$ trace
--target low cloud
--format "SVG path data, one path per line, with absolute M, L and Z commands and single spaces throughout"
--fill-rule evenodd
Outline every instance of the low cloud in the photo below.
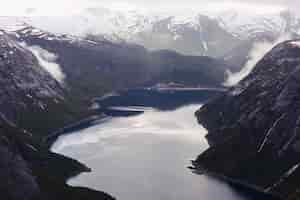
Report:
M 49 72 L 52 77 L 56 79 L 59 83 L 64 84 L 65 75 L 62 71 L 60 65 L 56 63 L 57 57 L 56 55 L 38 46 L 28 46 L 27 44 L 23 43 L 21 45 L 33 53 L 33 54 L 37 59 L 41 67 L 42 67 L 47 71 Z
M 249 59 L 247 63 L 245 65 L 240 71 L 236 73 L 232 73 L 228 70 L 228 78 L 224 84 L 224 85 L 229 87 L 235 85 L 249 75 L 259 61 L 273 48 L 278 44 L 292 38 L 290 34 L 285 34 L 278 38 L 276 41 L 272 42 L 267 42 L 267 41 L 255 43 L 252 48 L 250 52 L 248 57 Z

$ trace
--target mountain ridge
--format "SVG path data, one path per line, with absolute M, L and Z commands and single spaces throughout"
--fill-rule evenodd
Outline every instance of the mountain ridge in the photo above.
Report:
M 224 95 L 212 101 L 200 109 L 196 114 L 200 123 L 204 125 L 209 131 L 207 138 L 211 146 L 208 150 L 199 156 L 194 163 L 199 170 L 203 169 L 235 179 L 243 181 L 248 184 L 257 186 L 266 192 L 270 192 L 285 199 L 297 199 L 299 196 L 298 190 L 299 186 L 299 161 L 298 157 L 299 153 L 298 147 L 299 107 L 298 103 L 299 97 L 299 84 L 298 80 L 300 59 L 299 60 L 300 51 L 299 40 L 291 40 L 282 43 L 276 46 L 261 60 L 257 64 L 251 73 L 236 86 L 231 89 Z
M 70 17 L 28 17 L 20 18 L 16 17 L 13 21 L 19 22 L 19 26 L 22 26 L 22 21 L 42 29 L 60 33 L 79 35 L 83 36 L 90 34 L 112 41 L 119 42 L 128 42 L 142 45 L 150 49 L 171 49 L 183 54 L 198 55 L 204 55 L 216 57 L 220 57 L 229 50 L 235 48 L 245 41 L 253 40 L 260 41 L 266 40 L 272 41 L 285 34 L 291 34 L 292 38 L 298 36 L 300 29 L 299 16 L 290 10 L 283 10 L 273 13 L 262 13 L 254 15 L 237 10 L 230 10 L 215 12 L 206 12 L 202 11 L 196 12 L 174 14 L 162 13 L 148 13 L 140 10 L 126 11 L 120 11 L 101 7 L 99 8 L 90 8 L 83 11 L 82 15 L 77 15 Z M 0 25 L 9 29 L 15 30 L 17 26 L 11 26 L 17 22 L 9 22 L 8 18 L 1 18 Z M 219 45 L 224 47 L 224 51 L 218 50 Z M 66 24 L 63 26 L 54 26 L 60 23 Z

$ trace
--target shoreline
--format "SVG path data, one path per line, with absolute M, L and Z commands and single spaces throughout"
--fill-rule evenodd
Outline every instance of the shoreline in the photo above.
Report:
M 67 185 L 68 180 L 81 174 L 82 173 L 87 173 L 92 171 L 92 169 L 75 159 L 64 156 L 63 155 L 51 152 L 51 147 L 58 137 L 63 135 L 70 134 L 74 131 L 90 127 L 91 126 L 98 121 L 109 117 L 103 113 L 99 112 L 100 113 L 93 113 L 88 116 L 69 124 L 55 131 L 42 139 L 43 144 L 47 147 L 50 152 L 59 156 L 62 156 L 62 161 L 66 166 L 66 167 L 70 169 L 68 177 L 63 177 L 64 184 L 73 189 L 79 187 L 75 187 Z M 194 168 L 189 168 L 195 171 L 194 173 L 198 173 L 205 174 L 211 177 L 218 179 L 227 184 L 232 185 L 236 188 L 240 188 L 241 191 L 255 192 L 261 195 L 267 195 L 271 198 L 281 200 L 281 199 L 273 194 L 266 192 L 262 189 L 250 184 L 243 182 L 239 180 L 232 179 L 223 175 L 218 174 L 211 172 L 208 170 L 202 169 L 199 165 Z M 73 165 L 74 160 L 80 167 L 74 170 Z M 223 92 L 225 91 L 219 91 L 215 89 L 211 89 L 212 91 Z M 87 187 L 86 190 L 92 190 Z M 205 87 L 204 91 L 208 89 Z M 100 193 L 102 191 L 97 191 Z
M 88 127 L 100 120 L 104 120 L 107 116 L 101 113 L 99 114 L 90 114 L 90 116 L 86 117 L 60 128 L 42 139 L 42 145 L 46 151 L 47 159 L 51 161 L 51 167 L 47 168 L 48 173 L 53 175 L 48 175 L 38 174 L 39 184 L 43 187 L 55 194 L 58 193 L 64 197 L 61 199 L 67 199 L 80 200 L 84 199 L 91 200 L 116 200 L 116 198 L 109 194 L 104 191 L 98 190 L 94 190 L 90 188 L 86 187 L 78 187 L 72 186 L 67 184 L 68 180 L 81 174 L 82 173 L 88 173 L 92 171 L 86 164 L 81 162 L 76 159 L 57 153 L 51 151 L 51 147 L 58 137 L 66 134 L 70 134 L 72 131 L 77 130 L 83 129 Z M 64 171 L 61 173 L 61 169 Z M 55 185 L 53 188 L 53 183 Z M 56 170 L 59 169 L 59 171 Z
M 95 122 L 106 119 L 108 116 L 102 113 L 100 114 L 91 114 L 90 116 L 83 118 L 61 128 L 60 128 L 42 139 L 42 143 L 50 150 L 50 149 L 53 144 L 58 138 L 60 136 L 68 134 L 76 130 L 87 128 L 95 123 Z
M 257 186 L 238 179 L 231 178 L 225 175 L 214 172 L 202 167 L 193 160 L 191 161 L 193 166 L 189 167 L 188 168 L 194 173 L 200 175 L 207 175 L 207 176 L 215 178 L 224 182 L 234 187 L 242 190 L 246 192 L 257 192 L 257 193 L 273 199 L 276 200 L 283 200 L 282 197 L 279 196 L 273 193 L 268 192 L 266 191 L 262 188 Z
M 221 174 L 215 173 L 207 169 L 202 168 L 199 164 L 195 163 L 195 161 L 191 161 L 194 167 L 187 167 L 192 170 L 194 174 L 206 175 L 221 181 L 231 186 L 239 192 L 244 193 L 248 195 L 263 197 L 264 199 L 277 200 L 282 200 L 282 198 L 272 193 L 267 192 L 265 191 L 261 188 L 251 184 L 245 182 L 241 180 L 231 178 Z M 79 128 L 85 128 L 89 126 L 94 122 L 100 120 L 104 119 L 108 116 L 102 115 L 95 117 L 93 116 L 80 120 L 77 122 L 60 129 L 52 134 L 52 135 L 47 138 L 51 141 L 55 141 L 59 135 L 69 134 L 67 133 L 71 132 L 67 130 L 73 130 Z M 82 173 L 90 172 L 93 170 L 89 168 L 83 163 L 79 163 L 85 167 L 78 171 L 73 171 L 73 173 L 70 177 L 66 177 L 65 180 L 65 184 L 70 179 L 79 175 Z M 64 158 L 70 160 L 74 160 L 74 159 L 66 157 Z M 77 161 L 76 158 L 75 161 Z

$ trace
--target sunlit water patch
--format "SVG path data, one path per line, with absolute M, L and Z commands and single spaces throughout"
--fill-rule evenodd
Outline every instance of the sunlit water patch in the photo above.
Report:
M 57 141 L 52 148 L 53 151 L 72 157 L 86 164 L 92 169 L 92 173 L 84 173 L 68 181 L 69 184 L 75 186 L 83 186 L 107 192 L 119 199 L 126 200 L 181 200 L 185 199 L 190 200 L 216 200 L 220 199 L 227 200 L 233 200 L 248 199 L 242 196 L 226 184 L 210 178 L 206 176 L 195 175 L 187 168 L 190 164 L 190 160 L 196 158 L 198 154 L 204 151 L 208 146 L 204 137 L 207 132 L 204 128 L 197 123 L 194 113 L 201 105 L 189 105 L 177 109 L 173 111 L 161 111 L 147 108 L 143 114 L 131 117 L 109 118 L 103 122 L 86 129 L 62 136 Z

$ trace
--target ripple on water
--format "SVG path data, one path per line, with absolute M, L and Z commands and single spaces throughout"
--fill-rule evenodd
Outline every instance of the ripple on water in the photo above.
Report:
M 197 123 L 194 113 L 201 105 L 188 105 L 173 111 L 167 111 L 163 112 L 155 109 L 146 109 L 144 114 L 132 117 L 113 118 L 108 120 L 104 123 L 98 124 L 83 130 L 78 131 L 68 135 L 61 136 L 55 143 L 52 148 L 53 151 L 76 159 L 88 165 L 93 171 L 90 173 L 84 173 L 76 177 L 71 179 L 68 183 L 75 186 L 83 186 L 105 191 L 120 199 L 127 200 L 151 200 L 155 199 L 162 200 L 197 200 L 202 199 L 215 200 L 219 199 L 228 200 L 240 200 L 247 199 L 223 183 L 205 176 L 199 176 L 192 173 L 186 167 L 190 165 L 189 160 L 196 158 L 198 154 L 205 150 L 208 146 L 204 137 L 207 132 L 204 128 Z

